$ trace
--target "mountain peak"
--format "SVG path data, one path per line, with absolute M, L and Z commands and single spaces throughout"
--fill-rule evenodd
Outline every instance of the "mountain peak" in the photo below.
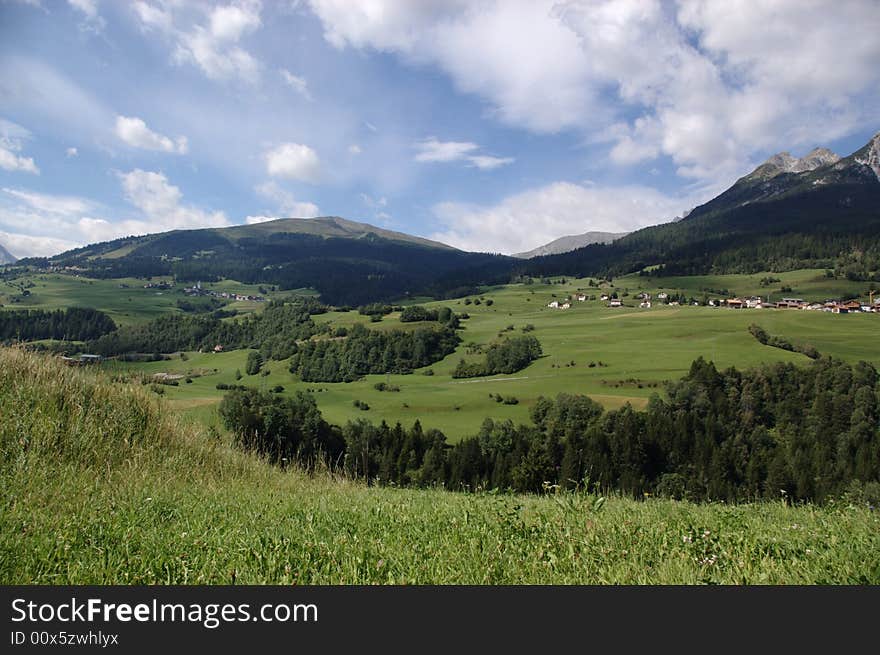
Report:
M 880 132 L 878 132 L 864 147 L 855 153 L 853 157 L 856 162 L 867 166 L 873 171 L 878 181 L 880 181 Z
M 18 260 L 13 255 L 0 244 L 0 265 L 11 264 L 15 263 Z
M 768 179 L 784 173 L 800 173 L 814 170 L 820 167 L 838 162 L 841 158 L 836 154 L 824 147 L 817 147 L 801 158 L 796 158 L 786 151 L 775 154 L 769 158 L 746 178 L 751 179 Z

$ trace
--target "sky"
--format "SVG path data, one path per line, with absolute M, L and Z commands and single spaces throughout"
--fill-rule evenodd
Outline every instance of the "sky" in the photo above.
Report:
M 714 196 L 773 154 L 783 150 L 799 156 L 820 145 L 846 156 L 880 129 L 880 2 L 869 0 L 573 0 L 238 0 L 216 3 L 193 0 L 0 0 L 0 243 L 16 256 L 47 256 L 88 243 L 172 229 L 237 225 L 284 217 L 340 216 L 478 251 L 511 253 L 531 249 L 561 236 L 592 231 L 624 232 L 671 220 Z

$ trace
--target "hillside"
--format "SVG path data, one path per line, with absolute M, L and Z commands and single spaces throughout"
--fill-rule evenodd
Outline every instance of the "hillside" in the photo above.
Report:
M 527 262 L 525 270 L 532 274 L 621 274 L 659 265 L 666 274 L 749 273 L 763 270 L 780 271 L 798 268 L 836 268 L 856 279 L 868 279 L 880 270 L 880 165 L 880 133 L 859 150 L 844 158 L 819 148 L 800 160 L 781 152 L 738 181 L 724 193 L 697 208 L 680 221 L 642 229 L 608 245 L 592 245 L 566 254 L 536 258 Z
M 236 280 L 243 283 L 276 285 L 282 289 L 315 288 L 325 301 L 337 304 L 358 304 L 419 294 L 442 295 L 458 286 L 496 280 L 508 267 L 508 258 L 494 255 L 463 252 L 440 243 L 335 217 L 314 219 L 283 219 L 250 225 L 196 230 L 180 230 L 95 244 L 67 252 L 48 259 L 29 259 L 22 262 L 39 268 L 72 267 L 94 278 L 113 278 L 173 275 L 181 282 L 214 281 L 223 278 Z
M 592 244 L 606 244 L 627 235 L 624 233 L 592 232 L 592 231 L 583 234 L 564 236 L 529 251 L 515 254 L 511 256 L 522 259 L 528 259 L 539 256 L 565 253 Z
M 177 421 L 146 392 L 88 371 L 62 367 L 49 359 L 4 348 L 0 352 L 0 443 L 4 454 L 0 462 L 4 512 L 0 513 L 0 581 L 4 584 L 296 584 L 445 583 L 474 584 L 561 583 L 591 584 L 676 583 L 877 584 L 880 580 L 875 554 L 880 547 L 877 513 L 856 504 L 790 507 L 778 502 L 735 506 L 656 500 L 635 501 L 580 492 L 525 496 L 368 487 L 323 473 L 309 476 L 295 469 L 282 470 L 232 448 L 224 437 Z
M 0 244 L 0 265 L 11 264 L 16 262 L 17 260 L 13 255 Z

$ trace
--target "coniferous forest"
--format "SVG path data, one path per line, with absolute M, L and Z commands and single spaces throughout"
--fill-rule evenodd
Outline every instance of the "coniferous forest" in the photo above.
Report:
M 561 394 L 554 399 L 542 398 L 532 410 L 530 426 L 486 420 L 478 434 L 451 445 L 440 430 L 423 428 L 418 421 L 410 428 L 357 421 L 338 428 L 323 420 L 313 398 L 302 392 L 289 399 L 251 389 L 230 391 L 221 404 L 220 414 L 242 446 L 262 453 L 274 461 L 298 462 L 310 468 L 320 461 L 351 476 L 386 485 L 415 486 L 441 485 L 456 490 L 497 489 L 536 493 L 551 487 L 616 490 L 635 497 L 654 495 L 702 501 L 747 501 L 765 499 L 821 502 L 864 484 L 874 491 L 880 471 L 880 413 L 877 406 L 878 372 L 872 365 L 821 358 L 805 368 L 781 363 L 744 372 L 732 368 L 722 371 L 701 358 L 693 363 L 687 376 L 668 386 L 668 401 L 654 395 L 645 412 L 626 407 L 609 412 L 587 397 Z
M 50 311 L 42 310 L 13 310 L 0 312 L 0 341 L 31 341 L 45 339 L 72 341 L 80 341 L 96 339 L 117 329 L 114 321 L 104 312 L 89 308 L 72 307 Z

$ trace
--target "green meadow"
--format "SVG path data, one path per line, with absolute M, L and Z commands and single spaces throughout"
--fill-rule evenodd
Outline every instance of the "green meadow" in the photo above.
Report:
M 585 492 L 559 492 L 539 496 L 370 487 L 323 471 L 310 476 L 296 469 L 284 470 L 233 448 L 222 434 L 182 421 L 165 402 L 138 385 L 119 384 L 97 369 L 66 368 L 51 358 L 4 347 L 0 351 L 0 571 L 2 584 L 520 584 L 524 583 L 593 584 L 880 584 L 880 516 L 863 504 L 842 500 L 823 506 L 788 506 L 780 502 L 741 505 L 697 504 L 648 498 L 639 501 Z
M 149 282 L 139 278 L 93 279 L 66 274 L 51 273 L 46 274 L 23 275 L 12 278 L 0 278 L 0 309 L 34 309 L 51 310 L 75 306 L 94 308 L 105 312 L 119 325 L 131 324 L 148 321 L 168 312 L 179 312 L 176 302 L 187 297 L 181 292 L 182 284 L 170 289 L 143 288 Z M 249 295 L 259 295 L 259 285 L 247 285 L 232 281 L 222 281 L 215 284 L 203 284 L 203 288 Z M 245 301 L 230 303 L 229 308 L 244 313 L 256 311 L 261 307 L 261 303 Z M 156 277 L 148 281 L 156 284 L 170 282 L 168 278 Z
M 641 291 L 696 293 L 705 288 L 728 288 L 741 295 L 766 294 L 758 276 L 708 276 L 655 279 L 631 275 L 597 289 L 589 287 L 586 279 L 568 279 L 565 284 L 517 284 L 485 289 L 480 295 L 425 304 L 429 306 L 448 306 L 471 317 L 462 321 L 462 342 L 456 352 L 433 366 L 407 375 L 374 375 L 353 383 L 304 383 L 288 372 L 288 362 L 267 362 L 268 375 L 236 377 L 236 371 L 245 372 L 246 352 L 192 353 L 166 361 L 137 364 L 105 364 L 144 374 L 167 373 L 190 376 L 191 382 L 162 388 L 171 406 L 207 424 L 216 425 L 215 408 L 224 392 L 216 390 L 217 383 L 249 385 L 270 389 L 280 384 L 286 393 L 309 389 L 328 421 L 339 424 L 356 419 L 409 425 L 418 419 L 427 427 L 438 427 L 453 441 L 476 432 L 485 418 L 526 422 L 532 405 L 541 396 L 554 396 L 560 392 L 586 394 L 610 409 L 629 403 L 643 408 L 652 393 L 662 393 L 662 383 L 682 376 L 699 355 L 716 362 L 719 367 L 747 368 L 776 361 L 809 362 L 806 356 L 759 344 L 747 330 L 754 322 L 772 334 L 815 347 L 822 353 L 850 361 L 866 360 L 880 366 L 879 316 L 875 314 L 838 315 L 792 310 L 732 310 L 706 307 L 654 305 L 652 309 L 639 309 L 635 295 Z M 458 360 L 480 357 L 472 353 L 474 345 L 486 345 L 506 335 L 521 334 L 527 325 L 542 344 L 544 356 L 517 374 L 462 380 L 451 378 Z M 814 299 L 860 293 L 865 284 L 825 279 L 823 270 L 773 274 L 805 298 Z M 361 323 L 374 330 L 412 329 L 420 324 L 399 322 L 399 314 L 393 312 L 377 324 L 355 312 L 331 312 L 314 317 L 316 321 L 343 327 Z M 627 293 L 624 307 L 611 309 L 602 301 L 573 302 L 569 310 L 548 309 L 547 304 L 581 290 L 589 295 L 614 292 Z M 400 388 L 399 392 L 378 391 L 373 387 L 380 381 Z M 517 398 L 518 405 L 501 404 L 494 395 Z M 352 405 L 358 399 L 370 407 L 365 411 Z

